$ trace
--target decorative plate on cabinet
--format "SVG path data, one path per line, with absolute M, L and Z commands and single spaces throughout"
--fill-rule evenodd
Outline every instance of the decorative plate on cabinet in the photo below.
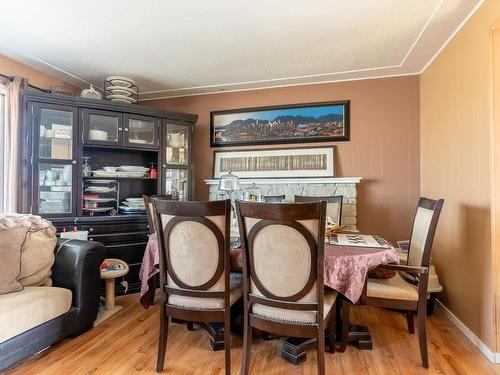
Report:
M 106 98 L 107 99 L 111 101 L 114 101 L 128 103 L 137 103 L 137 100 L 131 97 L 120 95 L 110 94 L 112 95 L 107 95 Z
M 108 81 L 113 85 L 115 86 L 126 87 L 128 88 L 132 86 L 137 86 L 136 82 L 133 80 L 127 77 L 119 76 L 110 76 L 105 79 Z

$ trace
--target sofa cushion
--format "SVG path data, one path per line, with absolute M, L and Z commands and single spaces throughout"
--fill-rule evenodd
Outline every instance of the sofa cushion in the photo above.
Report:
M 54 262 L 54 250 L 57 242 L 56 231 L 51 222 L 44 219 L 39 216 L 27 214 L 5 214 L 0 216 L 0 230 L 17 227 L 22 227 L 27 229 L 28 233 L 21 249 L 21 269 L 17 280 L 24 286 L 38 285 L 41 286 L 50 286 L 51 282 L 50 278 L 51 274 L 51 269 Z
M 53 287 L 46 287 L 33 286 L 29 287 L 25 287 L 24 290 L 18 292 L 0 295 L 0 343 L 4 342 L 39 325 L 55 318 L 65 313 L 70 309 L 72 300 L 72 292 L 68 289 Z
M 21 247 L 25 239 L 27 231 L 27 228 L 23 227 L 15 227 L 11 228 L 0 230 L 0 281 L 0 295 L 7 293 L 16 292 L 22 290 L 22 285 L 17 281 L 20 271 L 20 267 Z
M 54 262 L 54 251 L 57 241 L 55 228 L 47 222 L 49 226 L 44 228 L 30 229 L 22 246 L 21 251 L 21 269 L 18 280 L 23 286 L 46 285 L 51 285 L 51 269 Z

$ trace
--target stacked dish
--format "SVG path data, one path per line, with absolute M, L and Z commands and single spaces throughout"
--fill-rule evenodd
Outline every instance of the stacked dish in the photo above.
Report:
M 121 206 L 119 207 L 121 212 L 124 213 L 144 213 L 145 211 L 145 204 L 143 198 L 128 198 L 123 201 Z
M 106 166 L 101 169 L 93 171 L 92 174 L 94 177 L 117 178 L 115 177 L 130 178 L 142 178 L 146 176 L 146 174 L 149 170 L 149 168 L 137 166 L 130 166 L 110 167 Z
M 138 99 L 138 87 L 135 81 L 129 78 L 121 76 L 111 76 L 107 77 L 104 83 L 105 95 L 105 99 L 112 101 L 127 103 L 137 103 Z

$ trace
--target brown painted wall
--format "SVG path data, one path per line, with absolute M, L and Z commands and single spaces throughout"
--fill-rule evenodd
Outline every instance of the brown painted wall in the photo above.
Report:
M 209 147 L 210 111 L 286 104 L 342 100 L 351 99 L 351 142 L 338 142 L 337 165 L 337 176 L 349 177 L 358 176 L 363 177 L 358 204 L 358 226 L 364 232 L 381 234 L 392 240 L 404 239 L 408 237 L 412 218 L 419 193 L 419 81 L 417 76 L 300 86 L 195 96 L 149 101 L 142 104 L 199 114 L 199 121 L 195 128 L 194 157 L 196 172 L 196 199 L 207 199 L 209 190 L 203 180 L 212 177 L 213 150 Z
M 500 17 L 495 23 L 495 29 L 493 33 L 493 89 L 494 119 L 492 143 L 494 146 L 492 150 L 493 177 L 492 208 L 492 251 L 494 270 L 495 300 L 496 322 L 495 320 L 496 330 L 496 344 L 495 351 L 500 353 L 500 182 L 500 88 Z
M 49 89 L 53 86 L 58 86 L 76 89 L 76 87 L 66 82 L 33 68 L 11 59 L 0 54 L 0 73 L 10 76 L 19 76 L 28 78 L 29 83 L 44 89 Z
M 491 24 L 500 14 L 500 2 L 491 0 L 484 3 L 431 65 L 421 74 L 421 120 L 421 194 L 446 199 L 436 235 L 433 257 L 444 291 L 440 297 L 441 301 L 490 348 L 495 348 L 494 335 L 493 274 L 491 242 L 491 175 L 490 152 L 492 113 L 491 101 L 492 67 L 492 47 Z

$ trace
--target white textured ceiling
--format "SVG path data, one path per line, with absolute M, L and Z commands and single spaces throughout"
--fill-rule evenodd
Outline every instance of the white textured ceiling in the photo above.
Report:
M 272 0 L 185 0 L 1 0 L 0 53 L 57 76 L 79 86 L 95 83 L 99 88 L 107 75 L 126 75 L 138 81 L 143 99 L 309 83 L 324 82 L 419 73 L 481 2 L 477 0 Z

